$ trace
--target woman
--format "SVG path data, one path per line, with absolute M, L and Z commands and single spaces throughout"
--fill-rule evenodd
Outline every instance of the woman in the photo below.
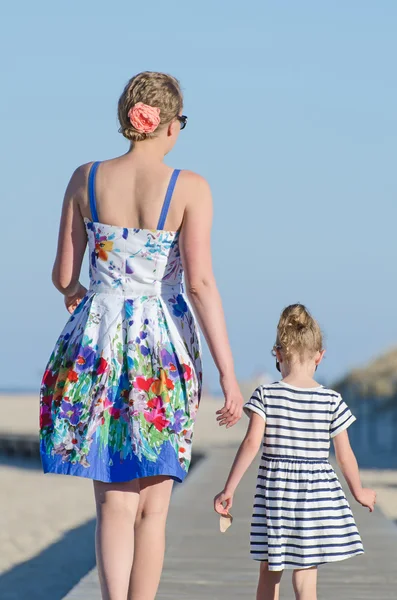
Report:
M 173 481 L 183 481 L 189 469 L 194 422 L 201 394 L 201 354 L 196 322 L 184 298 L 182 277 L 185 273 L 187 291 L 219 372 L 226 403 L 217 416 L 220 425 L 233 426 L 241 416 L 243 401 L 235 375 L 222 307 L 211 266 L 210 234 L 213 205 L 207 181 L 195 173 L 169 169 L 162 160 L 173 147 L 188 118 L 182 115 L 183 98 L 178 81 L 167 74 L 144 72 L 131 79 L 120 97 L 118 111 L 121 132 L 132 144 L 128 153 L 113 160 L 81 166 L 72 176 L 65 197 L 52 282 L 64 296 L 67 309 L 72 314 L 53 351 L 43 379 L 41 394 L 41 451 L 44 471 L 93 478 L 97 512 L 96 552 L 103 599 L 112 600 L 147 600 L 155 598 L 163 564 L 165 524 Z M 78 279 L 87 242 L 90 256 L 90 290 L 86 290 Z

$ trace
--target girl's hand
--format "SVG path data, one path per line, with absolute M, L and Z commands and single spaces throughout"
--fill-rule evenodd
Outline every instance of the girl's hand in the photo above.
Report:
M 377 494 L 374 490 L 367 488 L 362 488 L 362 489 L 355 499 L 359 503 L 363 506 L 368 508 L 370 512 L 373 512 L 376 502 L 376 498 Z
M 65 295 L 64 299 L 65 305 L 69 313 L 72 314 L 76 309 L 86 294 L 87 290 L 83 285 L 79 283 L 76 291 L 72 294 Z
M 225 377 L 221 377 L 220 382 L 225 398 L 225 402 L 223 408 L 217 411 L 217 420 L 220 426 L 226 425 L 226 429 L 235 425 L 240 419 L 242 415 L 244 400 L 237 381 L 235 377 L 229 379 Z
M 227 491 L 228 490 L 224 490 L 218 494 L 214 499 L 214 509 L 218 514 L 223 515 L 227 515 L 233 503 L 233 494 Z

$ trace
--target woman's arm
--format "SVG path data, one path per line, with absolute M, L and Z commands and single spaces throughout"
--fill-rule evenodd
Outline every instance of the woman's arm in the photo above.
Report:
M 186 279 L 188 296 L 193 306 L 211 353 L 220 375 L 220 381 L 225 397 L 225 405 L 218 413 L 218 420 L 221 425 L 232 426 L 241 418 L 243 400 L 235 374 L 233 361 L 221 300 L 213 273 L 211 253 L 212 199 L 210 189 L 207 182 L 199 175 L 185 172 L 185 177 L 189 177 L 187 189 L 189 198 L 185 210 L 181 233 L 181 248 L 182 258 Z
M 79 202 L 87 187 L 87 167 L 79 167 L 72 176 L 65 193 L 59 232 L 57 253 L 52 274 L 52 280 L 55 286 L 65 297 L 65 304 L 69 312 L 73 312 L 84 296 L 86 291 L 79 281 L 81 267 L 87 242 L 84 221 L 79 208 Z
M 372 512 L 376 501 L 376 492 L 368 488 L 363 488 L 361 483 L 357 461 L 353 451 L 350 445 L 347 428 L 333 438 L 335 453 L 337 462 L 342 472 L 352 494 L 356 501 L 367 508 Z
M 214 508 L 217 513 L 222 514 L 227 514 L 233 503 L 233 498 L 235 491 L 243 476 L 251 464 L 257 454 L 263 440 L 265 428 L 265 421 L 263 417 L 255 412 L 251 412 L 249 425 L 244 439 L 239 448 L 223 491 L 218 494 L 214 500 Z

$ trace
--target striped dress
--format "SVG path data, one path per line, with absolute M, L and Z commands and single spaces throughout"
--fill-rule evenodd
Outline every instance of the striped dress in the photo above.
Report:
M 251 531 L 251 554 L 253 559 L 268 562 L 270 571 L 313 567 L 327 562 L 339 561 L 363 553 L 363 545 L 349 505 L 335 472 L 329 462 L 330 439 L 340 433 L 352 424 L 355 418 L 339 394 L 322 386 L 314 388 L 298 388 L 282 382 L 258 387 L 245 406 L 246 413 L 255 412 L 265 419 L 266 427 L 255 495 Z

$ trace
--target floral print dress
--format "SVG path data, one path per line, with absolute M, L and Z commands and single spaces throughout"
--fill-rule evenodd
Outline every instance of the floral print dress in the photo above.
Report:
M 179 171 L 173 172 L 157 230 L 133 229 L 99 223 L 96 211 L 94 185 L 97 162 L 90 171 L 89 186 L 92 221 L 85 219 L 90 257 L 90 289 L 67 323 L 54 348 L 42 380 L 40 420 L 41 438 L 41 454 L 44 471 L 85 477 L 106 482 L 120 482 L 148 476 L 167 475 L 182 482 L 189 469 L 194 424 L 200 398 L 202 373 L 200 343 L 195 319 L 184 297 L 182 280 L 183 274 L 179 246 L 179 233 L 162 230 Z

